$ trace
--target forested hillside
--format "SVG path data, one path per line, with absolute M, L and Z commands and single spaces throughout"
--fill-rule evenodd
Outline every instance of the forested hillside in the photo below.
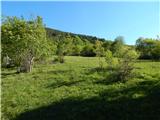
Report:
M 98 41 L 102 43 L 102 46 L 105 50 L 105 48 L 110 46 L 110 45 L 114 42 L 110 40 L 106 40 L 103 38 L 99 38 L 95 36 L 91 36 L 87 35 L 78 34 L 67 32 L 65 32 L 58 30 L 50 28 L 46 28 L 47 37 L 57 46 L 57 52 L 59 47 L 60 49 L 60 47 L 64 44 L 63 46 L 65 50 L 64 53 L 66 55 L 71 55 L 75 56 L 79 55 L 84 56 L 94 56 L 96 55 L 95 51 L 95 47 L 96 41 Z
M 101 56 L 105 56 L 105 52 L 108 50 L 112 51 L 116 57 L 119 52 L 122 52 L 123 47 L 125 49 L 129 48 L 133 49 L 135 48 L 134 45 L 129 45 L 125 44 L 124 37 L 122 36 L 118 36 L 113 40 L 107 40 L 103 38 L 99 38 L 95 36 L 86 35 L 78 34 L 67 32 L 62 31 L 51 28 L 47 28 L 46 26 L 46 30 L 47 38 L 52 41 L 55 46 L 56 44 L 56 51 L 58 51 L 54 54 L 58 54 L 59 48 L 62 49 L 62 45 L 65 50 L 63 51 L 64 53 L 64 55 L 79 56 L 85 56 L 92 57 L 96 56 L 97 43 L 98 44 L 100 44 L 101 50 Z
M 65 32 L 58 30 L 50 28 L 46 28 L 46 32 L 49 39 L 52 40 L 55 44 L 62 43 L 59 41 L 65 41 L 70 44 L 70 52 L 66 53 L 66 55 L 75 55 L 90 56 L 94 56 L 96 55 L 95 51 L 96 47 L 96 41 L 103 43 L 101 44 L 104 51 L 109 50 L 113 51 L 111 52 L 119 51 L 118 46 L 123 45 L 124 48 L 129 48 L 134 49 L 135 47 L 138 53 L 139 51 L 140 57 L 138 58 L 143 59 L 159 59 L 160 57 L 160 41 L 159 39 L 147 38 L 139 37 L 136 41 L 135 45 L 129 45 L 125 44 L 124 39 L 121 35 L 114 39 L 116 40 L 107 40 L 103 38 L 99 38 L 95 36 L 91 36 L 87 35 L 78 34 L 67 32 Z M 83 54 L 87 49 L 88 51 L 88 52 L 84 54 Z M 104 56 L 103 54 L 102 56 Z
M 98 38 L 95 36 L 91 36 L 87 35 L 77 34 L 69 32 L 66 32 L 51 28 L 46 27 L 46 29 L 48 37 L 53 38 L 51 37 L 65 36 L 69 35 L 74 38 L 75 37 L 79 37 L 82 41 L 86 42 L 84 41 L 88 41 L 92 43 L 95 43 L 96 40 L 99 40 L 103 42 L 106 40 L 103 38 Z

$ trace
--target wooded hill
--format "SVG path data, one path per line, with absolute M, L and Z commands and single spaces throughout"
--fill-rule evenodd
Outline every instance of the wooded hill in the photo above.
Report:
M 113 43 L 114 42 L 110 40 L 106 40 L 103 38 L 99 38 L 95 36 L 86 35 L 78 34 L 67 32 L 65 32 L 58 30 L 50 28 L 46 28 L 47 38 L 51 40 L 56 47 L 57 48 L 57 52 L 62 50 L 65 55 L 71 55 L 75 56 L 79 55 L 84 56 L 96 56 L 95 50 L 96 46 L 96 41 L 98 41 L 100 42 L 102 47 L 103 47 L 103 51 L 101 52 L 105 51 L 110 48 L 110 47 Z
M 49 38 L 53 38 L 63 36 L 68 36 L 69 35 L 74 38 L 75 36 L 75 38 L 78 37 L 84 42 L 89 41 L 87 42 L 94 43 L 95 43 L 96 39 L 97 40 L 104 42 L 105 42 L 105 39 L 103 38 L 98 38 L 95 36 L 85 35 L 81 34 L 77 34 L 69 32 L 66 32 L 54 29 L 46 27 L 46 31 Z

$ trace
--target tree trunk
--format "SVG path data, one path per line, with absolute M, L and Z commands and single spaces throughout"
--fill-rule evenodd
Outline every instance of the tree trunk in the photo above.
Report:
M 11 60 L 8 55 L 7 55 L 3 57 L 2 66 L 6 68 L 10 68 L 11 66 Z
M 18 73 L 23 72 L 27 72 L 25 73 L 33 71 L 32 70 L 33 63 L 34 57 L 32 56 L 30 56 L 28 57 L 25 59 L 24 58 L 24 62 L 22 64 L 17 70 Z

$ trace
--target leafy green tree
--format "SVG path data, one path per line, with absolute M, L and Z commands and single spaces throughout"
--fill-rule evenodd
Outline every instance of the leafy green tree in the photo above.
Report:
M 95 51 L 97 58 L 98 56 L 99 62 L 99 66 L 101 70 L 103 67 L 103 62 L 101 57 L 104 56 L 104 48 L 102 46 L 102 42 L 98 40 L 96 40 L 95 45 Z
M 72 49 L 72 54 L 71 55 L 75 56 L 79 56 L 81 51 L 81 46 L 79 45 L 74 45 Z
M 73 39 L 70 35 L 69 32 L 67 35 L 63 40 L 64 43 L 61 44 L 64 44 L 64 48 L 65 52 L 64 50 L 64 55 L 68 55 L 72 54 L 73 46 Z
M 56 53 L 58 57 L 57 59 L 60 63 L 64 63 L 64 56 L 66 51 L 65 46 L 66 48 L 65 42 L 64 44 L 65 38 L 62 36 L 60 37 L 61 39 L 58 44 L 57 47 L 57 52 Z
M 105 51 L 110 50 L 111 50 L 111 46 L 113 42 L 109 40 L 102 43 L 104 44 L 102 45 Z
M 160 60 L 160 41 L 156 41 L 155 44 L 155 45 L 151 52 L 153 59 Z
M 160 48 L 159 46 L 160 42 L 159 40 L 146 38 L 145 39 L 143 38 L 139 38 L 138 40 L 137 38 L 136 45 L 136 50 L 140 52 L 140 58 L 145 59 L 160 59 L 159 54 L 160 54 L 159 50 Z
M 83 56 L 86 56 L 91 57 L 96 56 L 95 50 L 92 44 L 89 44 L 85 45 L 81 52 L 82 57 Z
M 113 54 L 113 56 L 117 57 L 121 57 L 123 53 L 124 49 L 123 50 L 124 44 L 124 38 L 122 36 L 118 36 L 114 41 L 111 46 L 111 50 Z
M 84 45 L 84 44 L 80 37 L 76 35 L 75 36 L 73 39 L 73 44 L 76 45 L 80 45 L 80 46 Z
M 109 69 L 113 70 L 118 63 L 118 59 L 114 57 L 111 51 L 109 50 L 107 50 L 106 53 L 105 60 Z
M 104 56 L 105 52 L 104 53 L 104 48 L 102 47 L 103 43 L 101 41 L 97 40 L 96 39 L 95 46 L 95 52 L 97 57 L 101 57 Z
M 38 16 L 36 19 L 28 21 L 24 20 L 24 18 L 10 17 L 3 18 L 2 22 L 1 31 L 2 36 L 1 40 L 2 46 L 2 51 L 3 55 L 7 54 L 14 62 L 14 64 L 16 64 L 18 68 L 18 72 L 30 72 L 32 69 L 33 62 L 35 58 L 39 58 L 50 55 L 52 51 L 52 48 L 49 43 L 46 37 L 46 33 L 42 20 L 42 18 Z
M 60 45 L 57 49 L 58 60 L 60 63 L 64 63 L 64 45 Z

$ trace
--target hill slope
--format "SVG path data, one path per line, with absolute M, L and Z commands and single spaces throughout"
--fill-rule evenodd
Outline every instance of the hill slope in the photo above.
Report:
M 95 43 L 96 40 L 99 40 L 103 42 L 106 40 L 103 38 L 98 38 L 95 36 L 86 35 L 78 34 L 67 32 L 65 32 L 58 30 L 46 27 L 48 28 L 46 28 L 47 34 L 47 36 L 50 38 L 56 38 L 62 36 L 66 37 L 69 36 L 73 38 L 75 37 L 79 37 L 82 41 L 89 41 L 91 43 Z

